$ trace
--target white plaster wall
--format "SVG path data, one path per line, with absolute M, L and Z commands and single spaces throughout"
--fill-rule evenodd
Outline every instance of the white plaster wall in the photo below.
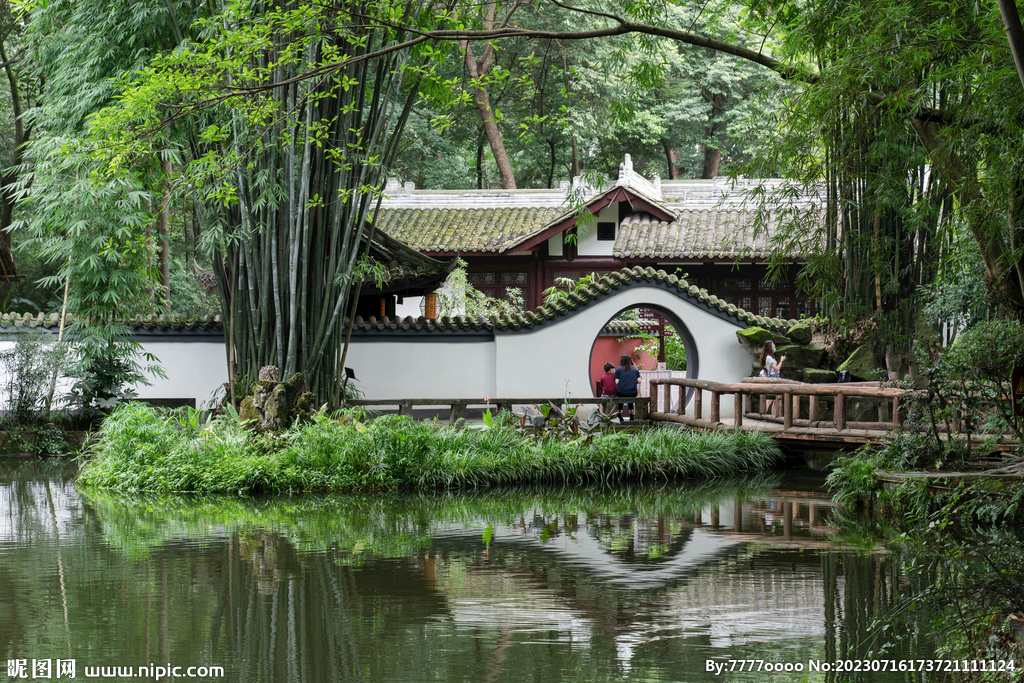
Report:
M 396 303 L 396 317 L 401 318 L 410 317 L 417 318 L 423 315 L 423 311 L 421 307 L 423 303 L 424 296 L 405 296 L 402 303 Z
M 142 345 L 145 351 L 156 356 L 167 375 L 166 379 L 149 376 L 150 386 L 140 385 L 135 388 L 140 398 L 195 398 L 198 406 L 202 407 L 223 397 L 222 386 L 228 379 L 224 341 L 167 341 L 157 342 L 143 341 Z
M 695 342 L 699 359 L 699 377 L 724 382 L 737 382 L 750 372 L 750 355 L 736 337 L 738 326 L 691 304 L 662 288 L 641 286 L 626 289 L 563 320 L 529 333 L 500 335 L 496 337 L 496 396 L 515 398 L 519 397 L 560 396 L 564 393 L 567 379 L 570 392 L 576 397 L 590 396 L 589 359 L 592 343 L 606 322 L 621 310 L 640 305 L 656 305 L 673 312 L 684 322 Z M 722 401 L 722 416 L 732 415 L 732 401 Z
M 615 240 L 608 240 L 602 241 L 597 239 L 597 222 L 613 222 L 619 226 L 618 203 L 614 202 L 599 211 L 593 223 L 588 227 L 586 235 L 579 238 L 577 254 L 581 256 L 612 256 Z
M 736 338 L 737 325 L 712 314 L 657 286 L 630 287 L 565 319 L 529 332 L 496 335 L 493 340 L 458 341 L 453 336 L 444 341 L 421 337 L 390 340 L 353 340 L 346 363 L 355 370 L 359 387 L 368 399 L 500 397 L 504 398 L 561 397 L 567 389 L 575 397 L 590 397 L 589 357 L 594 340 L 606 322 L 623 309 L 646 305 L 658 306 L 673 312 L 685 325 L 696 343 L 700 378 L 724 382 L 738 382 L 750 372 L 751 356 Z M 137 388 L 142 398 L 195 398 L 200 405 L 215 397 L 228 377 L 222 342 L 147 342 L 144 347 L 159 357 L 169 379 L 153 379 L 153 386 Z M 732 400 L 721 401 L 722 418 L 732 415 Z
M 388 399 L 409 398 L 465 398 L 497 396 L 495 380 L 496 345 L 491 340 L 438 342 L 427 339 L 408 339 L 395 341 L 353 341 L 345 363 L 355 371 L 359 387 L 366 398 Z

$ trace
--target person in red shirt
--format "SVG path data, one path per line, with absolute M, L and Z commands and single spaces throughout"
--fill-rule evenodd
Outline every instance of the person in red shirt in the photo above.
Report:
M 616 396 L 616 388 L 614 372 L 613 371 L 615 366 L 611 362 L 606 362 L 604 366 L 605 374 L 601 377 L 602 395 L 604 397 L 612 397 Z

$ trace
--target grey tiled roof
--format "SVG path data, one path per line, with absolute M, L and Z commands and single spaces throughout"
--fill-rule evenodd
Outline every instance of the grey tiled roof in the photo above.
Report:
M 659 221 L 647 215 L 631 215 L 621 223 L 613 249 L 616 258 L 752 258 L 765 259 L 776 253 L 777 247 L 773 244 L 774 226 L 769 225 L 767 230 L 755 231 L 755 211 L 732 208 L 677 210 L 677 219 L 671 222 Z M 797 257 L 791 250 L 786 256 Z
M 487 318 L 472 318 L 464 316 L 444 317 L 437 320 L 422 318 L 356 317 L 354 330 L 361 333 L 510 333 L 529 330 L 568 317 L 594 303 L 624 289 L 636 286 L 656 286 L 667 290 L 703 309 L 729 320 L 742 327 L 755 326 L 782 332 L 798 321 L 759 316 L 739 308 L 676 276 L 652 268 L 635 267 L 602 275 L 582 289 L 554 302 L 520 314 Z M 139 317 L 125 321 L 135 331 L 158 335 L 162 333 L 172 334 L 206 333 L 223 331 L 220 317 L 193 319 L 159 316 Z M 35 315 L 3 314 L 0 318 L 0 330 L 10 331 L 25 327 L 41 327 L 55 330 L 59 322 L 59 314 Z
M 676 276 L 651 268 L 634 267 L 606 274 L 585 286 L 580 293 L 571 293 L 566 297 L 521 314 L 488 318 L 474 318 L 463 316 L 445 317 L 435 320 L 422 318 L 356 317 L 354 329 L 367 333 L 399 334 L 404 333 L 508 333 L 528 330 L 568 317 L 594 302 L 612 295 L 619 290 L 635 286 L 656 286 L 669 290 L 705 310 L 732 321 L 740 327 L 756 326 L 783 332 L 798 321 L 759 316 L 739 308 Z
M 441 208 L 382 208 L 378 214 L 376 223 L 379 229 L 419 251 L 434 252 L 506 252 L 535 235 L 566 213 L 564 207 L 539 206 L 535 207 Z

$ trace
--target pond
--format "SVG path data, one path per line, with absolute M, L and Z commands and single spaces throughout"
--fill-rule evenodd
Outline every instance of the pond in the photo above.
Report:
M 255 499 L 122 496 L 76 489 L 72 466 L 58 461 L 0 460 L 0 648 L 11 676 L 41 674 L 122 677 L 168 680 L 167 669 L 213 681 L 500 681 L 907 680 L 907 674 L 841 674 L 809 671 L 814 663 L 867 655 L 880 645 L 869 626 L 909 585 L 891 554 L 847 548 L 830 540 L 833 506 L 819 476 L 775 475 L 708 483 L 611 490 L 520 490 L 472 494 L 327 496 Z M 931 657 L 928 646 L 905 639 L 879 656 L 894 660 Z M 804 672 L 740 672 L 736 660 L 758 660 L 804 668 Z M 727 672 L 707 671 L 717 663 Z

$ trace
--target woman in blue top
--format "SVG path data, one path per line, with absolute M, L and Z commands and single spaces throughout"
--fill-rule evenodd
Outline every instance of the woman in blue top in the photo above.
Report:
M 623 354 L 620 358 L 620 366 L 615 369 L 616 397 L 637 397 L 640 372 L 633 363 L 632 358 L 627 354 Z M 620 408 L 620 421 L 624 417 L 633 420 L 634 404 L 630 403 L 621 403 Z

